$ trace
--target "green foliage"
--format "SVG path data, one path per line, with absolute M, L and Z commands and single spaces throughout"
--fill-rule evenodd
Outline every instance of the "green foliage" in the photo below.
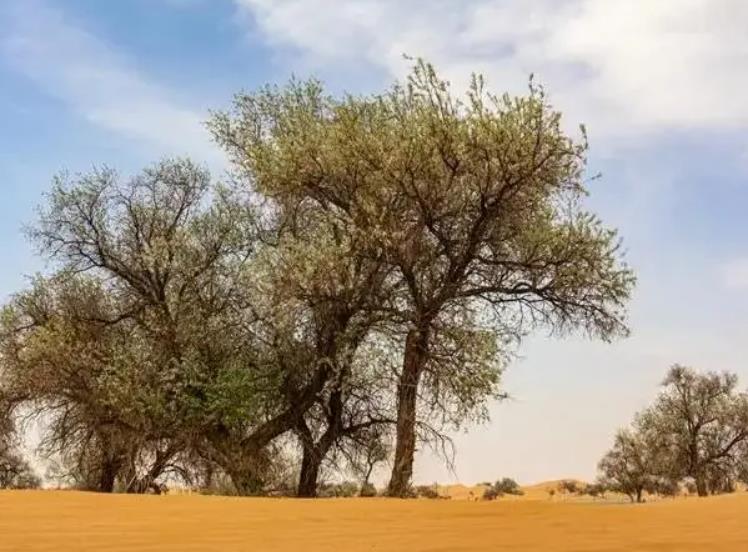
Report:
M 737 391 L 737 378 L 734 374 L 700 373 L 686 367 L 674 365 L 663 382 L 663 389 L 653 405 L 636 416 L 632 429 L 618 432 L 613 449 L 600 461 L 600 470 L 611 489 L 628 495 L 633 499 L 640 500 L 644 491 L 669 495 L 679 492 L 679 483 L 689 478 L 699 496 L 732 491 L 745 469 L 748 458 L 745 453 L 748 442 L 748 394 Z
M 526 97 L 497 96 L 485 90 L 482 77 L 476 76 L 464 97 L 455 97 L 430 64 L 418 60 L 407 80 L 378 95 L 331 97 L 318 81 L 290 82 L 285 88 L 267 87 L 255 93 L 236 95 L 233 111 L 216 113 L 209 125 L 216 140 L 225 148 L 249 185 L 274 202 L 279 219 L 290 227 L 305 229 L 326 220 L 334 232 L 314 233 L 323 252 L 353 243 L 355 254 L 368 259 L 386 259 L 390 289 L 382 302 L 403 338 L 416 335 L 423 343 L 404 356 L 398 400 L 401 432 L 395 445 L 396 495 L 407 489 L 414 450 L 415 425 L 418 418 L 454 426 L 487 419 L 487 401 L 501 396 L 500 376 L 517 340 L 539 326 L 561 335 L 579 329 L 606 340 L 626 334 L 625 307 L 635 278 L 623 261 L 618 236 L 584 208 L 586 151 L 584 132 L 577 141 L 564 133 L 560 114 L 549 105 L 542 89 L 533 85 Z M 307 276 L 316 281 L 314 269 L 334 270 L 336 264 L 316 265 L 320 253 L 314 252 Z M 421 404 L 403 391 L 416 383 Z
M 165 160 L 126 180 L 107 167 L 76 177 L 58 176 L 30 234 L 53 270 L 11 299 L 0 317 L 0 398 L 9 419 L 21 411 L 49 419 L 40 451 L 62 459 L 62 475 L 85 488 L 144 492 L 169 477 L 220 488 L 230 485 L 237 494 L 268 494 L 288 480 L 290 440 L 299 442 L 312 477 L 330 457 L 343 462 L 363 483 L 324 486 L 323 493 L 340 497 L 366 489 L 374 467 L 394 453 L 395 495 L 408 489 L 416 438 L 444 446 L 444 430 L 487 420 L 489 401 L 504 397 L 500 378 L 521 337 L 540 326 L 560 335 L 577 329 L 605 340 L 626 334 L 625 307 L 635 278 L 623 261 L 618 236 L 584 207 L 587 139 L 568 137 L 542 89 L 533 85 L 524 98 L 492 95 L 477 76 L 463 97 L 455 97 L 429 64 L 418 60 L 407 80 L 378 95 L 330 97 L 316 80 L 236 96 L 233 111 L 216 113 L 209 124 L 215 139 L 230 153 L 237 178 L 231 185 L 214 184 L 207 172 L 188 160 Z M 517 491 L 504 479 L 493 486 L 499 494 Z
M 520 496 L 524 495 L 524 491 L 520 487 L 516 481 L 510 478 L 505 477 L 497 481 L 484 490 L 483 499 L 486 500 L 494 500 L 505 495 L 513 495 Z

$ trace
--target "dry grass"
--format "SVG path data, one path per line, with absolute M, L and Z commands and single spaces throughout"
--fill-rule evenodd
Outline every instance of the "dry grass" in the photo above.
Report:
M 688 551 L 731 552 L 748 550 L 748 493 L 704 499 L 688 498 L 641 505 L 558 502 L 536 499 L 484 502 L 445 500 L 332 499 L 311 501 L 284 499 L 253 499 L 189 496 L 108 496 L 74 492 L 42 491 L 38 492 L 0 492 L 0 550 L 73 552 L 141 550 L 156 551 L 295 551 L 332 550 L 336 552 L 363 551 L 478 551 L 482 550 L 603 551 Z

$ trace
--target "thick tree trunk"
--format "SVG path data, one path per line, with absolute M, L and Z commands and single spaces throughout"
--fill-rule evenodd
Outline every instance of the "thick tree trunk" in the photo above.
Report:
M 388 495 L 396 497 L 407 497 L 412 477 L 414 456 L 416 447 L 416 430 L 418 385 L 426 360 L 426 333 L 415 330 L 411 330 L 407 336 L 404 356 L 403 369 L 399 382 L 395 456 L 390 482 L 388 486 Z
M 114 462 L 111 460 L 107 460 L 103 463 L 100 476 L 99 487 L 99 491 L 105 493 L 113 493 L 117 474 L 117 469 Z
M 705 477 L 703 475 L 699 475 L 695 477 L 695 482 L 697 493 L 699 497 L 703 497 L 708 496 L 708 488 Z
M 643 489 L 639 488 L 636 492 L 636 501 L 637 503 L 641 503 L 642 501 Z
M 313 498 L 317 496 L 317 488 L 320 466 L 321 468 L 321 455 L 309 447 L 305 447 L 304 449 L 300 477 L 297 490 L 297 496 L 304 498 Z

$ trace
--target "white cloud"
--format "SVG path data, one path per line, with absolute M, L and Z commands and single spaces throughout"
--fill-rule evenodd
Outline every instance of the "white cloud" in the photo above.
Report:
M 739 259 L 735 259 L 725 264 L 722 270 L 722 274 L 724 285 L 729 289 L 748 289 L 748 258 L 741 258 Z
M 422 55 L 435 63 L 456 83 L 463 83 L 471 70 L 483 71 L 493 88 L 515 90 L 524 85 L 532 71 L 548 86 L 554 101 L 574 118 L 591 124 L 593 132 L 620 135 L 677 128 L 740 128 L 748 125 L 748 104 L 742 91 L 748 88 L 748 73 L 742 69 L 748 64 L 748 3 L 738 0 L 625 0 L 513 0 L 409 0 L 351 0 L 343 3 L 331 0 L 235 0 L 240 10 L 250 15 L 269 43 L 298 50 L 307 61 L 320 67 L 332 62 L 360 62 L 379 67 L 398 77 L 406 70 L 401 54 Z
M 67 20 L 63 14 L 40 2 L 11 2 L 0 9 L 4 28 L 0 37 L 0 51 L 9 65 L 36 83 L 42 90 L 67 104 L 91 123 L 148 145 L 158 147 L 158 155 L 194 155 L 201 161 L 216 167 L 222 166 L 222 158 L 202 125 L 207 113 L 181 106 L 168 91 L 145 78 L 134 64 L 97 37 Z

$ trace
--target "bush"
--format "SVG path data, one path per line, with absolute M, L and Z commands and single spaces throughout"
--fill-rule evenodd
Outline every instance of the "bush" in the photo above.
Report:
M 375 497 L 378 493 L 376 487 L 372 484 L 367 482 L 360 488 L 359 496 L 364 497 Z
M 485 500 L 495 500 L 495 499 L 505 495 L 513 495 L 520 496 L 524 494 L 524 493 L 517 483 L 517 482 L 510 478 L 504 478 L 499 480 L 484 491 L 483 498 Z
M 350 481 L 345 481 L 335 484 L 323 484 L 319 486 L 318 495 L 321 498 L 330 498 L 334 497 L 339 498 L 347 498 L 357 496 L 359 493 L 359 486 L 356 482 Z
M 558 488 L 562 493 L 575 494 L 579 492 L 580 488 L 577 482 L 573 480 L 564 480 L 559 483 Z
M 429 486 L 425 485 L 420 486 L 415 486 L 414 491 L 415 496 L 419 498 L 436 499 L 440 498 L 436 485 Z
M 605 493 L 607 489 L 605 485 L 601 483 L 591 484 L 587 485 L 584 489 L 584 493 L 594 498 L 597 497 L 604 497 Z
M 495 486 L 491 486 L 484 490 L 483 496 L 483 500 L 494 500 L 500 497 L 501 496 L 498 492 L 494 487 Z
M 680 494 L 681 490 L 680 484 L 676 481 L 667 479 L 664 479 L 656 485 L 655 491 L 656 493 L 666 497 L 672 497 L 676 496 Z

